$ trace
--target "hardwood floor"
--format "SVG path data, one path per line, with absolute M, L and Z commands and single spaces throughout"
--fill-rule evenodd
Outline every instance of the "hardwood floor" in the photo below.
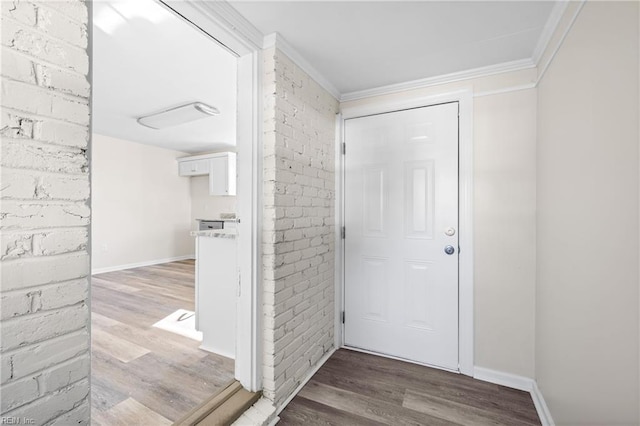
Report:
M 340 349 L 320 369 L 280 415 L 279 425 L 468 425 L 478 426 L 491 425 L 541 425 L 529 393 L 475 380 L 470 377 L 376 356 Z
M 194 310 L 194 261 L 189 260 L 95 275 L 92 279 L 92 425 L 157 425 L 170 424 L 225 386 L 234 376 L 234 361 L 199 349 L 199 342 L 151 326 L 156 322 L 179 309 Z

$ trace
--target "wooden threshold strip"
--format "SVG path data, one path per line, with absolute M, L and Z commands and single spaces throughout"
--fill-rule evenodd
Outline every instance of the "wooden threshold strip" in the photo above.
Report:
M 234 380 L 229 383 L 217 393 L 192 410 L 172 425 L 175 426 L 226 426 L 232 423 L 243 414 L 245 410 L 252 406 L 261 397 L 261 392 L 250 392 L 244 389 L 238 381 Z

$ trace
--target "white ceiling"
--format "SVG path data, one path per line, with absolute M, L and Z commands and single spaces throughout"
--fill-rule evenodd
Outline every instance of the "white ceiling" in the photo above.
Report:
M 475 1 L 339 1 L 233 1 L 231 5 L 264 34 L 278 33 L 342 94 L 509 62 L 531 58 L 539 38 L 554 6 L 554 1 L 501 1 L 497 2 Z
M 323 77 L 343 95 L 353 92 L 521 60 L 531 60 L 556 1 L 338 1 L 267 1 L 234 1 L 230 4 L 263 34 L 278 33 Z M 234 148 L 235 143 L 236 109 L 236 58 L 222 47 L 154 0 L 93 1 L 94 26 L 93 41 L 93 126 L 95 132 L 170 149 L 193 153 Z M 136 118 L 195 101 L 203 102 L 219 108 L 221 115 L 161 130 L 150 129 L 137 124 Z
M 93 1 L 94 30 L 93 37 L 93 130 L 101 134 L 190 153 L 229 149 L 235 147 L 236 103 L 236 58 L 199 31 L 153 0 Z M 199 101 L 214 106 L 220 110 L 220 115 L 161 130 L 152 130 L 136 123 L 136 118 L 195 101 Z

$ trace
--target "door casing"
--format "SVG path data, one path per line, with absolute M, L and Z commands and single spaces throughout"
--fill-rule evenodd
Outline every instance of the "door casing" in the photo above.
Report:
M 344 120 L 359 117 L 451 102 L 459 101 L 459 248 L 459 331 L 458 335 L 459 359 L 459 372 L 473 377 L 474 358 L 473 253 L 473 157 L 472 134 L 473 110 L 473 90 L 468 88 L 426 97 L 411 97 L 406 99 L 389 101 L 383 100 L 360 106 L 342 108 L 336 119 L 336 203 L 337 222 L 335 237 L 340 244 L 336 244 L 335 273 L 335 347 L 344 347 L 344 326 L 342 322 L 342 312 L 344 308 L 344 241 L 341 236 L 341 230 L 344 223 L 344 190 L 345 174 L 343 149 L 344 137 Z

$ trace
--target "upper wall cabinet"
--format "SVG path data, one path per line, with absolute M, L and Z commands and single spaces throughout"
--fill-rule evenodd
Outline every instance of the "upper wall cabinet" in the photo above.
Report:
M 209 189 L 210 195 L 224 196 L 225 195 L 236 195 L 236 154 L 229 152 L 222 156 L 212 158 L 210 166 L 211 170 L 209 176 Z
M 179 176 L 192 176 L 209 175 L 209 191 L 210 195 L 221 196 L 236 195 L 236 153 L 230 152 L 217 153 L 178 158 L 179 172 Z
M 206 175 L 210 173 L 210 160 L 206 159 L 202 159 L 196 160 L 179 161 L 179 176 L 193 176 Z

